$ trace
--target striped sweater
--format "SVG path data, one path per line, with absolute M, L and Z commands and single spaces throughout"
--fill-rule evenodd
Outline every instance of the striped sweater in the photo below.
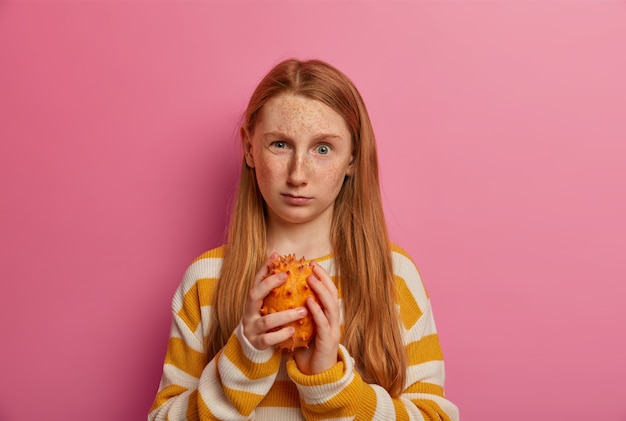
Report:
M 458 408 L 444 397 L 444 364 L 429 300 L 416 267 L 406 252 L 393 245 L 392 252 L 404 346 L 407 352 L 407 380 L 402 394 L 394 399 L 379 385 L 365 383 L 345 347 L 339 346 L 338 364 L 326 371 L 312 376 L 301 373 L 292 358 L 273 349 L 257 350 L 245 339 L 241 323 L 235 330 L 224 347 L 211 361 L 207 361 L 205 343 L 211 317 L 211 307 L 222 263 L 224 248 L 220 247 L 207 252 L 196 259 L 187 270 L 172 300 L 173 321 L 161 380 L 157 394 L 148 416 L 148 420 L 273 420 L 386 420 L 459 420 Z M 327 257 L 316 261 L 337 281 L 334 258 Z

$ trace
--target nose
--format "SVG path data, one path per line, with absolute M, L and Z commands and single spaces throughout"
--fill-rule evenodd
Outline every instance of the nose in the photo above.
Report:
M 306 157 L 299 154 L 294 154 L 291 161 L 289 166 L 288 183 L 294 186 L 299 186 L 307 184 L 307 177 L 309 165 L 308 161 Z

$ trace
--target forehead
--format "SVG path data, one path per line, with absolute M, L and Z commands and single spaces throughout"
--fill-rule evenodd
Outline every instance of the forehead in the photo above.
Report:
M 332 133 L 343 136 L 349 136 L 349 129 L 343 117 L 328 106 L 320 101 L 305 97 L 300 95 L 288 94 L 280 94 L 268 100 L 262 108 L 259 114 L 258 125 L 263 126 L 263 131 L 279 131 L 288 133 L 299 132 L 319 132 Z

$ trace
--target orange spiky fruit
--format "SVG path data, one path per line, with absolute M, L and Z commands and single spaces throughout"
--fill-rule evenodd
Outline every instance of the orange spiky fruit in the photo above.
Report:
M 313 297 L 319 303 L 318 298 L 306 281 L 307 277 L 313 273 L 311 264 L 303 257 L 298 261 L 294 254 L 282 256 L 268 265 L 268 273 L 266 277 L 285 271 L 288 275 L 286 282 L 274 289 L 265 297 L 261 311 L 263 315 L 294 308 L 302 306 L 306 307 L 306 298 Z M 308 347 L 316 332 L 316 325 L 308 314 L 303 318 L 282 326 L 276 330 L 291 325 L 295 330 L 293 336 L 279 344 L 279 350 L 292 351 L 297 348 Z

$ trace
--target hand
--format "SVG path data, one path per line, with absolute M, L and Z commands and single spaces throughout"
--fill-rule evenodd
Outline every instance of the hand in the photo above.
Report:
M 294 351 L 294 359 L 300 371 L 305 374 L 317 374 L 329 369 L 337 363 L 340 334 L 340 325 L 338 295 L 338 291 L 327 272 L 318 264 L 312 262 L 314 273 L 307 278 L 307 282 L 319 298 L 321 305 L 312 298 L 308 298 L 306 303 L 317 330 L 315 338 L 308 348 L 299 348 Z
M 261 350 L 274 346 L 291 337 L 294 332 L 293 327 L 279 328 L 286 324 L 303 318 L 307 313 L 307 309 L 303 307 L 262 315 L 261 310 L 264 298 L 275 288 L 287 281 L 287 273 L 280 273 L 264 278 L 268 272 L 267 268 L 270 263 L 278 259 L 278 254 L 274 252 L 256 274 L 245 305 L 242 321 L 244 335 L 254 348 Z

